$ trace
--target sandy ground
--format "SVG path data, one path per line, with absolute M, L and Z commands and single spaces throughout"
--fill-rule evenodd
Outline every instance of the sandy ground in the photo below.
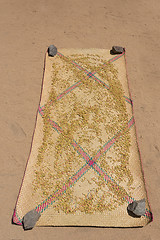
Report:
M 160 195 L 160 162 L 160 119 L 159 105 L 160 97 L 159 70 L 160 58 L 159 60 L 160 46 L 159 42 L 160 34 L 160 4 L 159 0 L 127 0 L 123 1 L 117 0 L 61 0 L 57 1 L 53 0 L 29 0 L 25 1 L 19 0 L 0 0 L 0 65 L 1 77 L 0 98 L 1 106 L 0 117 L 1 121 L 0 128 L 1 133 L 0 140 L 0 178 L 1 208 L 0 239 L 10 239 L 14 240 L 29 239 L 29 240 L 36 239 L 111 239 L 143 239 L 148 240 L 159 239 L 160 231 L 159 219 L 160 203 L 158 198 Z M 31 142 L 40 95 L 45 51 L 50 44 L 54 44 L 59 48 L 105 48 L 109 49 L 114 45 L 120 45 L 125 47 L 127 51 L 128 67 L 131 93 L 134 103 L 134 109 L 139 142 L 149 199 L 154 217 L 154 221 L 143 228 L 118 229 L 114 228 L 56 227 L 36 228 L 25 233 L 21 227 L 11 224 L 11 218 L 21 183 L 26 163 L 29 153 Z

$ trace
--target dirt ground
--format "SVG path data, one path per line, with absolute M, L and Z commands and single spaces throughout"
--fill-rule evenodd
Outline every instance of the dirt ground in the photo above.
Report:
M 116 240 L 131 239 L 158 240 L 160 233 L 159 215 L 160 207 L 160 186 L 160 116 L 159 106 L 160 100 L 159 67 L 160 61 L 159 57 L 160 49 L 160 4 L 159 0 L 127 0 L 123 1 L 117 0 L 39 0 L 0 0 L 0 68 L 1 74 L 0 103 L 0 129 L 1 133 L 0 140 L 0 172 L 1 208 L 0 239 L 10 239 L 14 240 L 31 239 L 82 239 L 86 240 L 95 239 L 112 239 Z M 104 48 L 109 49 L 114 45 L 119 45 L 126 48 L 131 92 L 134 105 L 134 111 L 143 166 L 148 194 L 154 218 L 153 222 L 143 228 L 108 228 L 62 227 L 37 227 L 30 231 L 23 232 L 22 227 L 11 224 L 11 220 L 16 201 L 30 149 L 40 95 L 45 51 L 50 44 L 54 44 L 59 48 Z

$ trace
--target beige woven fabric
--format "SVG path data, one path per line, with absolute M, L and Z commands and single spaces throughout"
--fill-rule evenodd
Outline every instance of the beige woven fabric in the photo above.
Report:
M 31 151 L 21 190 L 18 199 L 13 219 L 15 223 L 20 224 L 23 216 L 29 211 L 35 208 L 42 214 L 36 226 L 45 226 L 49 225 L 60 226 L 70 225 L 81 226 L 132 227 L 145 225 L 152 220 L 146 193 L 137 143 L 134 120 L 132 113 L 132 102 L 129 94 L 125 63 L 125 54 L 111 56 L 110 51 L 103 49 L 59 49 L 58 54 L 54 57 L 50 57 L 46 53 L 46 60 L 42 94 L 37 119 Z M 134 218 L 128 215 L 127 210 L 128 204 L 134 200 L 138 200 L 146 198 L 146 215 L 139 218 Z

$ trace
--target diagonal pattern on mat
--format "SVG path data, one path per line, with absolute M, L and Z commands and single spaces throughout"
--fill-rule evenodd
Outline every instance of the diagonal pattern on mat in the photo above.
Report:
M 134 133 L 134 119 L 132 115 L 132 102 L 127 91 L 122 89 L 127 86 L 122 82 L 123 78 L 119 78 L 119 74 L 115 67 L 120 65 L 112 65 L 119 60 L 122 64 L 125 53 L 117 55 L 109 60 L 101 57 L 97 54 L 66 54 L 58 52 L 56 57 L 52 64 L 53 74 L 47 99 L 43 102 L 43 95 L 39 108 L 39 112 L 43 122 L 43 136 L 41 145 L 38 148 L 38 153 L 35 165 L 32 195 L 39 198 L 37 206 L 34 206 L 37 212 L 43 213 L 45 219 L 46 214 L 44 212 L 46 209 L 53 214 L 72 215 L 73 220 L 69 221 L 74 223 L 74 216 L 79 216 L 84 213 L 86 217 L 92 216 L 93 224 L 96 224 L 97 214 L 104 214 L 107 221 L 109 212 L 115 212 L 122 206 L 123 210 L 126 203 L 130 203 L 136 199 L 144 195 L 136 195 L 136 183 L 135 172 L 131 171 L 129 165 L 131 156 L 134 155 L 138 157 L 137 153 L 130 153 L 131 145 L 133 141 Z M 140 220 L 145 222 L 150 221 L 152 215 L 147 204 L 145 216 Z M 14 222 L 21 225 L 21 219 L 15 208 L 14 217 Z M 100 225 L 106 224 L 101 222 Z

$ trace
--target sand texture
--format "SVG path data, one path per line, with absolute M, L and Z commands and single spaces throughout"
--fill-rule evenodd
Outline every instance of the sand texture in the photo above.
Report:
M 67 239 L 112 239 L 143 239 L 148 240 L 158 239 L 160 234 L 159 219 L 159 211 L 160 207 L 159 198 L 160 192 L 159 183 L 160 169 L 159 165 L 160 149 L 159 138 L 160 134 L 159 109 L 160 92 L 159 75 L 159 56 L 160 48 L 159 44 L 160 32 L 159 24 L 160 22 L 160 5 L 158 0 L 138 1 L 122 1 L 114 0 L 110 1 L 100 0 L 91 1 L 87 0 L 77 1 L 70 0 L 58 1 L 45 0 L 26 1 L 14 0 L 16 1 L 2 0 L 0 4 L 0 50 L 1 56 L 0 60 L 1 78 L 0 98 L 1 102 L 1 122 L 0 126 L 1 134 L 0 143 L 1 159 L 0 178 L 1 200 L 1 216 L 0 239 L 7 239 Z M 133 228 L 129 229 L 117 228 L 70 227 L 36 227 L 32 231 L 24 232 L 22 227 L 11 224 L 11 219 L 22 180 L 26 164 L 30 151 L 40 97 L 42 81 L 45 51 L 50 44 L 54 44 L 59 48 L 95 48 L 110 49 L 114 45 L 119 45 L 125 47 L 126 51 L 128 70 L 130 89 L 134 107 L 134 113 L 137 131 L 137 136 L 139 144 L 148 195 L 154 219 L 153 222 L 142 228 Z

